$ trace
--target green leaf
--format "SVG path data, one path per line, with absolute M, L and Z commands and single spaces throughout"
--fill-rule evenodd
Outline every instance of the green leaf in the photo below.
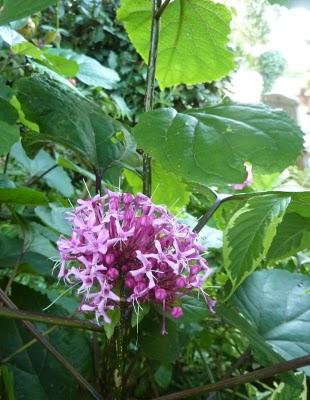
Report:
M 301 387 L 299 388 L 282 382 L 273 393 L 270 399 L 271 400 L 307 400 L 307 385 L 306 378 L 303 374 L 299 374 L 296 378 L 298 379 Z
M 13 371 L 10 371 L 8 367 L 3 366 L 1 367 L 0 368 L 0 383 L 2 381 L 4 389 L 5 399 L 8 400 L 16 400 L 16 398 L 14 392 L 14 376 L 12 372 Z M 1 384 L 0 386 L 0 397 L 2 393 L 1 386 Z
M 280 110 L 274 110 L 262 105 L 244 105 L 229 103 L 217 105 L 198 110 L 191 110 L 186 113 L 179 113 L 170 107 L 151 111 L 143 114 L 135 128 L 134 133 L 138 146 L 142 148 L 161 164 L 163 168 L 186 180 L 208 185 L 236 183 L 244 181 L 246 174 L 244 165 L 246 161 L 252 164 L 254 172 L 263 172 L 270 173 L 283 170 L 295 161 L 302 149 L 302 133 L 293 120 L 284 112 Z
M 156 76 L 161 88 L 168 87 L 182 83 L 191 84 L 216 80 L 228 74 L 234 67 L 233 55 L 227 48 L 231 17 L 230 12 L 224 5 L 216 3 L 210 0 L 175 0 L 169 4 L 162 15 L 160 29 Z M 124 25 L 133 44 L 144 60 L 147 63 L 150 44 L 150 35 L 152 2 L 145 0 L 123 0 L 122 5 L 118 12 L 118 18 Z
M 290 197 L 281 197 L 274 195 L 267 195 L 263 196 L 250 198 L 243 207 L 236 212 L 230 220 L 224 234 L 223 255 L 225 268 L 233 284 L 234 289 L 240 285 L 248 275 L 252 273 L 260 263 L 266 255 L 270 247 L 278 225 L 282 219 L 291 199 Z
M 236 309 L 231 306 L 231 304 L 226 305 L 222 304 L 218 304 L 216 308 L 216 312 L 224 321 L 238 329 L 247 339 L 254 353 L 255 358 L 263 365 L 275 364 L 283 361 L 284 359 L 277 352 L 272 349 L 271 345 L 267 343 L 257 330 L 244 316 L 240 315 Z
M 286 360 L 304 356 L 310 354 L 310 337 L 309 333 L 310 325 L 310 297 L 306 292 L 310 287 L 310 277 L 302 274 L 294 274 L 287 271 L 279 270 L 266 270 L 253 273 L 239 288 L 230 301 L 248 321 L 258 334 L 278 353 Z M 309 366 L 302 369 L 309 375 L 310 371 Z
M 10 0 L 4 0 L 1 8 L 0 15 L 0 24 L 3 25 L 8 23 L 31 15 L 57 2 L 57 0 L 14 0 L 13 2 Z
M 74 51 L 67 49 L 49 49 L 47 54 L 49 54 L 52 56 L 57 56 L 55 55 L 66 57 L 67 60 L 76 63 L 78 67 L 78 70 L 75 76 L 82 82 L 89 86 L 102 87 L 106 89 L 112 89 L 115 85 L 120 79 L 119 75 L 113 69 L 105 67 L 101 64 L 95 59 L 85 55 L 76 53 Z
M 31 177 L 39 176 L 58 163 L 47 153 L 43 150 L 39 151 L 32 161 L 26 154 L 20 143 L 18 143 L 13 146 L 11 150 L 11 154 L 16 160 L 20 164 L 21 164 L 29 175 Z M 57 190 L 65 197 L 70 197 L 74 194 L 74 189 L 69 176 L 61 167 L 57 167 L 43 176 L 42 179 L 46 182 L 48 186 Z
M 53 54 L 47 53 L 49 52 L 44 52 L 44 54 L 45 58 L 49 61 L 50 65 L 47 63 L 44 64 L 48 67 L 49 67 L 59 74 L 60 74 L 66 77 L 74 77 L 78 74 L 80 69 L 78 64 L 76 61 L 72 60 L 67 60 L 66 58 L 59 55 Z
M 24 253 L 20 261 L 20 271 L 32 274 L 44 275 L 50 277 L 52 276 L 53 263 L 49 258 L 58 256 L 58 253 L 55 248 L 48 239 L 47 239 L 38 232 L 35 231 L 31 242 L 26 249 L 23 240 L 16 238 L 12 238 L 8 237 L 3 234 L 0 234 L 0 268 L 13 268 L 19 260 L 22 253 Z
M 190 193 L 187 189 L 187 186 L 177 177 L 173 174 L 162 168 L 158 162 L 154 162 L 152 166 L 152 187 L 153 185 L 152 201 L 156 204 L 165 204 L 169 210 L 173 212 L 176 212 L 184 208 L 189 201 Z M 134 173 L 130 171 L 125 171 L 125 176 L 134 193 L 142 192 L 142 179 Z
M 50 202 L 49 207 L 45 207 L 41 206 L 35 208 L 36 215 L 40 218 L 43 223 L 62 234 L 66 235 L 70 235 L 72 230 L 71 226 L 67 219 L 67 213 L 71 210 L 63 207 L 59 207 L 59 205 Z
M 111 323 L 105 323 L 103 324 L 104 330 L 108 339 L 111 339 L 114 333 L 114 331 L 116 327 L 119 323 L 121 314 L 120 315 L 120 310 L 121 309 L 117 308 L 113 310 L 109 310 L 107 313 L 108 315 L 111 319 Z
M 66 400 L 79 398 L 77 382 L 47 351 L 40 343 L 36 343 L 10 360 L 8 367 L 14 375 L 15 395 L 17 400 L 28 399 L 44 400 L 49 399 Z M 84 376 L 88 377 L 91 367 L 91 358 L 90 345 L 86 335 L 82 332 L 77 330 L 59 328 L 48 335 L 48 339 L 55 348 L 66 357 L 71 364 Z M 31 334 L 23 328 L 21 324 L 12 320 L 2 318 L 0 324 L 1 358 L 9 356 L 33 338 Z M 23 309 L 34 311 L 40 311 L 50 303 L 48 299 L 38 293 L 20 285 L 13 285 L 13 300 L 17 306 Z M 64 311 L 59 307 L 54 306 L 50 308 L 50 313 L 63 315 Z M 41 329 L 46 330 L 47 326 L 40 324 L 36 325 Z
M 166 327 L 168 334 L 163 336 L 161 333 L 162 321 L 158 316 L 154 316 L 150 319 L 150 314 L 142 321 L 141 326 L 142 324 L 141 330 L 145 334 L 138 340 L 144 353 L 149 359 L 153 360 L 157 360 L 163 363 L 169 363 L 175 361 L 178 355 L 179 351 L 179 337 L 177 329 L 175 323 L 169 320 L 166 320 Z
M 17 188 L 0 188 L 0 203 L 22 204 L 25 205 L 38 205 L 47 204 L 48 200 L 44 193 L 29 188 L 23 187 Z
M 156 382 L 161 388 L 166 389 L 169 385 L 171 381 L 172 377 L 172 369 L 171 365 L 161 365 L 156 371 L 154 375 L 155 380 Z
M 294 213 L 287 213 L 278 227 L 276 234 L 271 246 L 267 255 L 267 259 L 269 263 L 273 261 L 280 260 L 291 256 L 305 249 L 310 248 L 310 218 L 303 217 L 298 214 Z
M 210 312 L 207 305 L 205 301 L 201 300 L 200 300 L 196 297 L 188 295 L 187 295 L 182 298 L 182 307 L 184 311 L 184 315 L 180 318 L 180 322 L 187 324 L 195 322 L 196 323 L 203 321 L 205 319 L 210 316 Z
M 17 97 L 27 118 L 39 125 L 41 133 L 32 132 L 27 143 L 28 147 L 38 147 L 50 142 L 61 144 L 77 152 L 87 166 L 100 169 L 104 173 L 114 165 L 136 168 L 140 163 L 140 158 L 135 150 L 135 144 L 130 135 L 122 125 L 103 113 L 98 107 L 68 88 L 58 82 L 38 76 L 20 79 L 17 84 Z
M 20 135 L 19 134 L 19 129 L 16 124 L 18 119 L 18 114 L 13 106 L 7 101 L 0 96 L 0 155 L 8 153 L 12 145 L 19 140 Z

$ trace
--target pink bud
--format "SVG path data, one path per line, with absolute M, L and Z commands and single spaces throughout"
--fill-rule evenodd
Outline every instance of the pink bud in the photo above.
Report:
M 192 266 L 190 272 L 192 272 L 190 273 L 195 275 L 197 274 L 201 271 L 201 267 L 199 265 L 196 265 Z
M 111 269 L 110 267 L 107 273 L 108 277 L 112 280 L 116 280 L 117 279 L 119 275 L 119 271 L 115 268 L 112 267 Z
M 129 277 L 126 277 L 125 282 L 125 286 L 130 289 L 133 289 L 135 285 L 135 281 L 131 276 L 127 276 Z
M 183 311 L 181 307 L 173 307 L 171 311 L 171 313 L 172 317 L 176 319 L 180 318 L 183 314 Z
M 166 290 L 161 288 L 156 288 L 155 291 L 155 297 L 156 299 L 161 301 L 166 299 L 167 295 Z
M 110 265 L 114 263 L 115 259 L 115 255 L 113 254 L 106 254 L 105 257 L 105 261 L 107 265 Z
M 184 278 L 180 277 L 179 276 L 176 280 L 176 284 L 178 288 L 184 288 L 186 286 L 186 282 Z
M 138 294 L 142 292 L 144 289 L 145 291 L 146 286 L 144 282 L 138 282 L 135 287 L 134 290 L 134 292 Z

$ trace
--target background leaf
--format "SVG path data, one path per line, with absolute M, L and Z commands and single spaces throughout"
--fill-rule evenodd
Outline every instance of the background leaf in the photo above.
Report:
M 210 81 L 218 79 L 225 75 L 234 68 L 233 54 L 227 49 L 228 35 L 230 31 L 230 12 L 224 5 L 215 3 L 210 0 L 201 1 L 197 0 L 175 0 L 169 4 L 162 16 L 160 29 L 157 67 L 156 76 L 161 88 L 168 87 L 182 83 L 191 84 Z M 147 0 L 123 0 L 122 5 L 118 12 L 118 18 L 124 25 L 133 44 L 144 60 L 148 62 L 152 3 Z
M 17 126 L 18 114 L 13 106 L 7 101 L 0 96 L 0 155 L 8 153 L 12 145 L 19 140 L 19 129 Z
M 14 3 L 10 0 L 4 0 L 2 8 L 0 14 L 0 24 L 2 25 L 31 15 L 57 2 L 57 0 L 14 0 Z
M 29 205 L 38 205 L 47 204 L 48 200 L 45 194 L 36 190 L 24 187 L 20 187 L 18 188 L 0 188 L 0 203 L 5 203 Z
M 74 378 L 66 372 L 63 368 L 46 350 L 40 343 L 36 343 L 31 347 L 15 356 L 8 365 L 9 369 L 14 374 L 15 394 L 17 400 L 33 398 L 37 400 L 76 399 L 78 396 L 78 385 Z M 84 333 L 77 330 L 59 328 L 54 332 L 49 335 L 49 339 L 53 346 L 59 351 L 84 375 L 88 375 L 91 369 L 91 359 L 90 346 Z M 2 318 L 0 321 L 0 339 L 2 345 L 0 351 L 1 359 L 13 353 L 27 342 L 33 338 L 22 326 L 20 322 Z M 44 296 L 28 288 L 18 285 L 13 285 L 13 296 L 12 300 L 22 309 L 29 309 L 33 311 L 40 311 L 49 304 L 49 300 Z M 59 307 L 53 306 L 50 313 L 65 315 L 64 311 Z M 46 330 L 47 326 L 40 324 L 36 324 L 40 330 Z
M 11 151 L 11 155 L 21 164 L 30 177 L 34 177 L 39 176 L 58 163 L 45 151 L 41 149 L 32 161 L 26 154 L 20 143 L 16 143 L 13 147 Z M 74 191 L 70 178 L 66 172 L 60 167 L 56 167 L 56 168 L 44 175 L 42 178 L 47 184 L 50 187 L 55 189 L 60 192 L 63 196 L 67 197 L 71 197 Z

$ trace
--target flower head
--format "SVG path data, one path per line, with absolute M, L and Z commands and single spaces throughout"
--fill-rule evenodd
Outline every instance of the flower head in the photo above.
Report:
M 202 248 L 198 242 L 198 237 L 188 226 L 179 223 L 164 207 L 154 205 L 148 197 L 142 194 L 134 195 L 127 193 L 114 192 L 107 190 L 103 197 L 97 196 L 88 200 L 78 200 L 78 205 L 68 217 L 74 227 L 70 238 L 61 237 L 58 242 L 61 261 L 61 266 L 58 276 L 73 285 L 81 284 L 77 292 L 83 295 L 80 310 L 86 312 L 94 312 L 97 320 L 101 318 L 106 322 L 110 321 L 107 311 L 117 307 L 122 299 L 130 303 L 141 302 L 152 302 L 160 305 L 175 318 L 182 316 L 182 297 L 196 288 L 201 289 L 210 272 L 206 261 L 201 254 Z

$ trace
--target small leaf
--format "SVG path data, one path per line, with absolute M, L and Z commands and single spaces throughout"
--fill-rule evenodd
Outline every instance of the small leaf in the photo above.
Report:
M 303 217 L 298 214 L 294 213 L 287 213 L 278 227 L 275 237 L 270 248 L 268 252 L 267 257 L 268 262 L 279 260 L 290 257 L 300 251 L 310 248 L 310 218 Z
M 158 162 L 154 162 L 152 168 L 152 187 L 153 185 L 152 201 L 156 204 L 164 204 L 172 212 L 176 212 L 184 208 L 189 201 L 190 193 L 187 189 L 187 186 L 177 177 L 173 174 L 162 168 Z M 142 192 L 142 179 L 134 173 L 130 171 L 125 171 L 126 179 L 134 193 Z
M 22 204 L 25 205 L 38 205 L 47 204 L 48 200 L 44 193 L 29 188 L 21 187 L 16 188 L 12 188 L 0 189 L 0 203 Z
M 222 5 L 209 0 L 175 0 L 169 4 L 162 16 L 159 37 L 158 58 L 156 76 L 161 88 L 168 87 L 182 83 L 191 84 L 216 80 L 228 74 L 234 67 L 233 55 L 227 48 L 231 17 L 229 9 Z M 124 25 L 133 44 L 144 60 L 148 62 L 150 39 L 152 4 L 149 0 L 123 0 L 121 7 L 118 11 L 118 18 Z
M 248 275 L 252 273 L 260 263 L 266 255 L 270 247 L 276 232 L 276 228 L 282 219 L 291 199 L 290 197 L 281 197 L 274 195 L 264 195 L 266 196 L 254 197 L 249 199 L 244 206 L 235 213 L 229 222 L 224 234 L 224 243 L 223 248 L 224 266 L 233 284 L 234 289 L 240 285 Z
M 12 147 L 11 152 L 12 157 L 14 157 L 18 163 L 22 165 L 30 177 L 40 176 L 42 174 L 58 163 L 45 151 L 41 149 L 32 161 L 26 154 L 20 143 L 17 143 Z M 57 190 L 65 197 L 71 197 L 74 192 L 74 189 L 69 176 L 61 167 L 57 167 L 43 176 L 42 179 L 46 182 L 48 186 Z
M 104 323 L 103 325 L 106 335 L 108 339 L 111 339 L 114 333 L 114 331 L 116 327 L 119 323 L 121 314 L 120 315 L 120 310 L 121 309 L 117 308 L 113 310 L 109 310 L 107 313 L 108 315 L 111 319 L 111 323 Z
M 41 206 L 35 208 L 36 215 L 40 218 L 42 222 L 50 227 L 55 230 L 65 235 L 70 235 L 72 230 L 71 226 L 67 219 L 67 213 L 71 210 L 63 207 L 59 207 L 59 205 L 50 202 L 49 207 L 45 207 Z
M 10 0 L 4 0 L 1 8 L 0 15 L 0 25 L 6 24 L 12 21 L 15 21 L 31 15 L 57 2 L 57 0 L 14 0 L 14 3 Z
M 8 153 L 12 145 L 19 140 L 20 135 L 19 134 L 19 129 L 17 125 L 18 114 L 13 106 L 7 101 L 0 96 L 0 155 Z
M 156 371 L 154 377 L 156 382 L 161 388 L 166 389 L 169 385 L 171 381 L 172 377 L 172 369 L 171 365 L 161 365 Z

